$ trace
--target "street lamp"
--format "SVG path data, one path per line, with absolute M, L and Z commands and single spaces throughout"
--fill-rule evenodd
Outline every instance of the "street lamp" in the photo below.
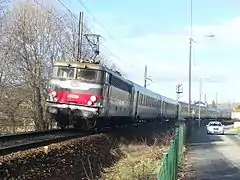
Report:
M 192 0 L 190 0 L 190 36 L 189 41 L 190 39 L 189 50 L 189 95 L 188 110 L 188 117 L 191 118 L 191 69 L 192 67 L 191 68 L 192 61 L 191 63 L 192 59 L 192 40 L 193 42 L 192 35 L 192 8 L 193 10 L 192 5 Z
M 199 89 L 199 101 L 198 105 L 199 103 L 199 107 L 198 118 L 200 122 L 201 116 L 201 104 L 200 106 L 201 102 L 202 86 L 202 78 L 200 78 Z M 200 124 L 200 123 L 199 122 L 199 124 Z
M 192 71 L 192 46 L 194 41 L 192 35 L 193 37 L 193 15 L 192 17 L 193 13 L 192 14 L 193 10 L 193 5 L 192 0 L 190 0 L 190 35 L 189 42 L 190 40 L 189 47 L 189 94 L 188 111 L 188 117 L 191 118 L 191 87 Z M 216 35 L 211 33 L 207 35 L 204 36 L 210 38 L 214 38 L 215 36 Z

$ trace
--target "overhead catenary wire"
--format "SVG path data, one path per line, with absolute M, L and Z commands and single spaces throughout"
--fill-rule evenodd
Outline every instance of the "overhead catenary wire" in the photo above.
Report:
M 91 12 L 85 4 L 80 0 L 77 1 L 81 4 L 81 5 L 93 18 L 96 23 L 107 33 L 110 38 L 116 42 L 118 42 L 111 34 L 102 24 L 102 23 L 99 22 L 96 18 Z
M 116 55 L 111 51 L 103 44 L 101 44 L 103 50 L 104 48 L 105 50 L 105 52 L 110 54 L 110 56 L 111 56 L 118 60 L 128 64 L 129 65 L 133 68 L 137 70 L 138 70 L 138 68 L 129 62 L 125 60 L 124 60 L 118 56 Z M 39 1 L 35 0 L 33 1 L 48 12 L 59 21 L 63 23 L 66 23 L 63 20 L 56 15 L 50 10 L 46 7 L 42 5 Z M 78 20 L 77 16 L 60 0 L 57 1 L 73 16 L 76 20 Z M 82 24 L 84 28 L 88 31 L 90 32 L 88 33 L 92 33 L 90 29 L 83 24 Z M 115 40 L 117 43 L 117 41 L 113 36 L 109 35 L 109 33 L 107 34 L 112 37 L 111 39 Z M 101 27 L 105 29 L 106 32 L 108 32 L 104 27 L 102 24 Z M 86 6 L 84 7 L 88 9 L 88 13 L 90 14 L 90 11 L 89 10 Z M 71 27 L 67 27 L 70 28 L 71 30 Z M 100 24 L 100 22 L 97 23 Z M 96 17 L 95 20 L 96 22 Z M 82 2 L 81 4 L 83 4 Z
M 105 28 L 103 24 L 98 21 L 96 17 L 95 17 L 84 3 L 80 0 L 77 1 L 81 4 L 81 5 L 93 18 L 96 23 L 106 32 L 111 39 L 118 43 L 118 40 L 117 42 L 116 38 L 113 37 L 109 31 Z M 129 62 L 123 60 L 115 55 L 111 53 L 110 54 L 116 58 L 129 64 Z M 135 68 L 135 66 L 131 64 L 132 67 Z
M 54 17 L 60 22 L 65 23 L 63 20 L 56 15 L 50 10 L 44 6 L 38 1 L 37 0 L 33 0 L 34 2 L 44 9 Z M 61 2 L 60 4 L 66 8 L 68 12 L 70 12 L 73 17 L 77 20 L 77 17 L 73 14 L 75 13 L 72 13 L 70 9 L 68 9 L 66 5 L 63 3 L 61 3 L 63 2 L 59 0 L 59 2 Z M 91 33 L 91 30 L 83 24 L 82 24 L 85 29 Z M 73 27 L 70 27 L 66 26 L 71 29 Z
M 71 14 L 77 21 L 78 19 L 78 18 L 66 5 L 60 0 L 57 1 Z M 85 26 L 83 22 L 81 22 L 81 26 L 82 26 L 88 31 L 91 33 L 92 33 L 90 29 L 86 26 Z
M 57 16 L 51 11 L 40 3 L 36 0 L 33 0 L 34 2 L 44 9 L 54 17 L 59 21 L 63 23 L 65 22 L 60 18 Z
M 104 26 L 99 22 L 87 7 L 88 6 L 83 5 L 85 4 L 79 0 L 78 0 L 79 2 L 86 11 L 94 18 L 95 22 L 97 22 L 101 27 L 108 35 L 110 38 L 116 42 L 117 42 L 117 41 Z M 116 55 L 105 46 L 106 45 L 101 44 L 103 48 L 104 46 L 105 50 L 107 50 L 110 55 L 115 58 L 130 65 L 133 68 L 137 70 L 139 69 L 135 68 L 137 67 L 127 61 L 123 60 L 123 59 Z M 71 14 L 71 15 L 77 19 L 76 15 L 60 0 L 57 1 Z M 89 31 L 88 27 L 87 30 L 91 33 L 92 33 L 90 29 Z M 86 28 L 85 25 L 84 27 Z

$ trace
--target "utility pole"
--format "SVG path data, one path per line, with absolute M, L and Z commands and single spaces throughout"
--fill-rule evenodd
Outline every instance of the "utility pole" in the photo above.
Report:
M 218 106 L 218 92 L 216 92 L 216 109 Z
M 78 31 L 79 29 L 78 34 L 78 48 L 77 57 L 77 61 L 80 61 L 82 57 L 82 47 L 83 41 L 82 43 L 83 39 L 83 25 L 84 27 L 83 20 L 83 12 L 80 12 L 79 15 L 79 27 Z
M 144 88 L 146 88 L 147 80 L 147 65 L 145 65 L 144 78 Z
M 151 81 L 153 80 L 148 77 L 147 69 L 147 65 L 145 65 L 144 78 L 144 88 L 146 88 L 147 84 L 147 80 Z
M 202 79 L 200 79 L 199 90 L 199 106 L 198 119 L 202 118 L 201 117 L 201 105 L 200 107 L 201 101 L 202 87 Z
M 188 117 L 191 118 L 191 75 L 192 67 L 191 68 L 192 61 L 191 63 L 192 59 L 192 40 L 193 42 L 192 35 L 192 0 L 190 0 L 190 37 L 189 41 L 190 39 L 189 50 L 189 95 L 188 110 Z
M 205 106 L 207 106 L 207 97 L 206 92 L 204 96 Z
M 176 87 L 177 99 L 177 103 L 179 101 L 180 95 L 181 94 L 183 93 L 183 89 L 182 84 L 177 84 Z M 181 106 L 179 106 L 178 111 L 178 118 L 182 118 L 183 117 L 179 117 L 181 109 Z
M 201 101 L 202 87 L 202 80 L 200 77 L 199 91 L 199 106 L 198 119 L 198 125 L 200 129 L 201 123 Z

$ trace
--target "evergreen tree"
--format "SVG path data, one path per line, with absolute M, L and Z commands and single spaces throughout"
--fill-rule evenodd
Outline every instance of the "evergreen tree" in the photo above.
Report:
M 217 107 L 215 101 L 213 99 L 211 106 L 212 108 L 216 108 Z

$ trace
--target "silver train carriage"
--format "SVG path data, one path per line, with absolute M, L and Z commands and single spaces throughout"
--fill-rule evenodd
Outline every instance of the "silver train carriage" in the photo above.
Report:
M 231 110 L 229 109 L 214 108 L 203 106 L 201 106 L 200 109 L 200 118 L 203 119 L 231 119 Z M 188 103 L 183 102 L 179 101 L 180 105 L 180 117 L 186 119 L 188 119 Z M 199 117 L 199 106 L 194 104 L 192 104 L 191 107 L 191 117 L 194 119 L 198 119 Z

